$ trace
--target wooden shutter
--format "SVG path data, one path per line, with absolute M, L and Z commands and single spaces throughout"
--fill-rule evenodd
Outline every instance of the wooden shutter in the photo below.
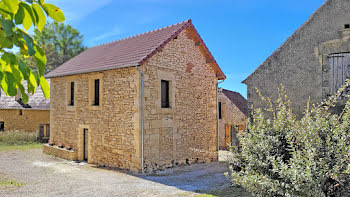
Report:
M 169 81 L 163 80 L 161 82 L 161 107 L 164 108 L 168 108 L 170 107 L 170 103 L 169 88 Z
M 350 72 L 349 66 L 350 60 L 349 62 L 350 57 L 350 53 L 342 53 L 338 54 L 334 54 L 329 56 L 329 81 L 330 95 L 331 95 L 335 94 L 338 90 L 340 88 L 345 84 L 346 79 L 350 77 L 350 75 L 349 70 Z

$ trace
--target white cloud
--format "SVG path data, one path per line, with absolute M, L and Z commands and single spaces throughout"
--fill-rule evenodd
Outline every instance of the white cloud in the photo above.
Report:
M 64 13 L 66 17 L 66 22 L 71 24 L 73 23 L 77 23 L 82 19 L 87 16 L 93 13 L 103 7 L 113 2 L 112 1 L 112 0 L 64 0 L 50 0 L 49 2 L 54 4 L 58 6 Z
M 118 27 L 114 27 L 112 30 L 107 32 L 100 35 L 99 35 L 91 40 L 91 42 L 97 42 L 105 39 L 108 38 L 115 36 L 122 33 L 121 29 Z

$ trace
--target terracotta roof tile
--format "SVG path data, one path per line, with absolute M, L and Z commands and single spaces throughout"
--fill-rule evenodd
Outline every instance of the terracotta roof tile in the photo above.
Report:
M 232 103 L 233 104 L 247 117 L 248 117 L 248 106 L 247 101 L 240 93 L 224 89 L 222 89 L 222 92 Z
M 170 41 L 176 37 L 181 31 L 192 25 L 191 19 L 183 22 L 159 29 L 134 36 L 109 43 L 90 48 L 60 66 L 46 75 L 47 78 L 64 76 L 85 73 L 107 70 L 132 66 L 141 65 Z M 220 68 L 219 78 L 223 78 L 225 77 Z

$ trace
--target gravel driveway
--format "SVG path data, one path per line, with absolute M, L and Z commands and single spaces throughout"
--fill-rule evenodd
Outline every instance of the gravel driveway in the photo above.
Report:
M 0 196 L 85 196 L 97 196 L 101 197 L 106 196 L 193 196 L 197 193 L 206 193 L 207 191 L 223 189 L 230 186 L 223 173 L 228 170 L 226 164 L 222 163 L 199 164 L 175 169 L 172 173 L 155 176 L 148 176 L 133 174 L 121 171 L 102 168 L 87 164 L 78 164 L 48 155 L 43 154 L 41 149 L 33 149 L 25 151 L 18 151 L 0 152 L 0 175 L 10 179 L 25 183 L 25 185 L 14 189 L 0 188 Z

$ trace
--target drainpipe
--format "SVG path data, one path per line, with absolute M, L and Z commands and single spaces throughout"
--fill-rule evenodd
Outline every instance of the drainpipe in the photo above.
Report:
M 144 73 L 140 70 L 139 69 L 137 65 L 136 68 L 138 71 L 141 77 L 141 160 L 142 174 L 144 174 Z
M 220 83 L 224 82 L 224 80 L 220 81 L 219 83 L 219 80 L 216 87 L 217 99 L 217 151 L 219 151 L 219 107 L 218 102 L 219 104 L 218 93 L 218 88 Z

